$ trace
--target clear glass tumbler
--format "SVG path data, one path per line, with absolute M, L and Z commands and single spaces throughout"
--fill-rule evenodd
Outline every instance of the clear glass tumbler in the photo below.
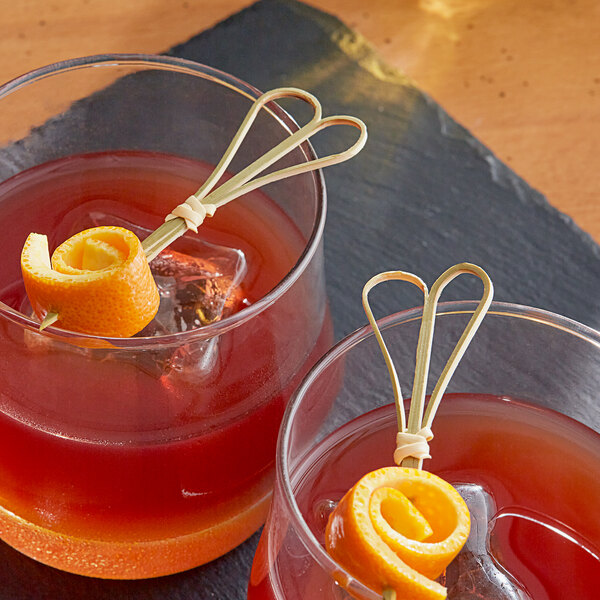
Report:
M 167 287 L 162 302 L 174 295 L 186 304 L 137 337 L 122 339 L 81 335 L 51 327 L 40 333 L 25 296 L 20 270 L 20 251 L 29 232 L 47 234 L 51 249 L 76 232 L 95 225 L 114 224 L 132 228 L 142 237 L 162 223 L 164 216 L 198 189 L 220 158 L 259 91 L 234 77 L 194 62 L 169 57 L 108 55 L 72 60 L 36 70 L 0 87 L 0 222 L 4 230 L 0 293 L 0 527 L 2 540 L 39 561 L 74 573 L 109 578 L 145 578 L 185 570 L 219 557 L 251 535 L 264 521 L 272 488 L 277 431 L 287 400 L 310 366 L 332 342 L 325 292 L 321 239 L 327 205 L 321 173 L 311 173 L 280 181 L 228 204 L 202 225 L 199 236 L 187 234 L 174 245 L 175 254 L 165 259 L 165 272 L 186 275 L 198 255 L 211 274 L 238 277 L 221 315 L 210 316 L 203 327 L 193 329 L 189 323 L 214 307 L 188 298 L 207 282 L 180 277 L 175 287 Z M 272 103 L 262 111 L 229 170 L 236 173 L 298 128 L 289 115 Z M 306 143 L 287 156 L 280 166 L 314 159 L 312 148 Z
M 433 424 L 432 457 L 423 466 L 457 486 L 469 504 L 473 523 L 468 543 L 445 573 L 450 599 L 546 599 L 595 597 L 596 576 L 600 571 L 600 479 L 600 406 L 597 399 L 600 382 L 600 333 L 570 320 L 538 309 L 494 302 L 456 372 Z M 366 587 L 329 556 L 325 548 L 325 525 L 338 500 L 365 474 L 380 467 L 392 466 L 397 428 L 392 389 L 384 360 L 369 326 L 349 336 L 325 355 L 307 376 L 286 410 L 278 443 L 275 490 L 270 513 L 255 556 L 248 591 L 248 600 L 282 600 L 355 598 L 381 600 L 381 595 Z M 380 320 L 382 332 L 396 365 L 404 393 L 409 396 L 422 309 L 413 309 Z M 429 393 L 475 307 L 475 302 L 440 303 L 436 320 Z

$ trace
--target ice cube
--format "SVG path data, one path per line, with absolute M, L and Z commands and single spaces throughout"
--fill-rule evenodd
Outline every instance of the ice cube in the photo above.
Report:
M 219 320 L 248 305 L 241 285 L 247 270 L 246 258 L 241 250 L 211 243 L 203 240 L 201 230 L 198 235 L 183 237 L 159 254 L 150 265 L 155 278 L 161 299 L 159 310 L 155 318 L 137 337 L 152 337 L 187 331 Z M 209 373 L 216 363 L 218 351 L 218 338 L 211 340 L 167 346 L 153 350 L 120 353 L 118 359 L 134 363 L 138 368 L 156 378 L 164 378 L 172 374 L 198 382 Z M 133 231 L 142 241 L 153 231 L 123 217 L 126 208 L 120 203 L 103 200 L 94 200 L 78 207 L 71 219 L 62 222 L 55 233 L 59 243 L 78 232 L 88 228 L 106 225 L 120 226 Z M 32 313 L 28 302 L 21 307 L 25 314 Z M 134 212 L 132 218 L 142 221 L 144 216 Z
M 138 333 L 136 337 L 150 337 L 188 331 L 217 321 L 243 308 L 247 303 L 241 284 L 247 271 L 245 256 L 241 250 L 210 243 L 202 239 L 201 235 L 179 239 L 174 245 L 177 249 L 170 247 L 162 251 L 150 264 L 160 295 L 160 306 L 157 314 L 148 326 Z M 213 369 L 218 357 L 218 337 L 209 340 L 184 343 L 177 347 L 170 346 L 150 352 L 146 351 L 136 355 L 134 362 L 141 369 L 153 376 L 161 379 L 167 388 L 172 387 L 171 379 L 200 383 Z M 106 215 L 95 212 L 93 216 L 94 226 L 110 223 L 130 229 L 143 240 L 151 231 L 113 215 Z
M 518 581 L 499 564 L 489 551 L 488 538 L 490 524 L 496 510 L 493 498 L 483 487 L 475 484 L 460 484 L 455 486 L 468 506 L 471 516 L 471 531 L 466 543 L 460 553 L 447 568 L 445 585 L 448 589 L 448 600 L 532 600 L 529 595 Z
M 246 272 L 246 264 L 244 256 L 241 251 L 205 243 L 203 250 L 210 250 L 210 256 L 193 256 L 168 249 L 160 253 L 150 264 L 161 298 L 159 310 L 153 322 L 138 335 L 147 336 L 186 331 L 212 323 L 244 307 L 245 299 L 240 284 Z

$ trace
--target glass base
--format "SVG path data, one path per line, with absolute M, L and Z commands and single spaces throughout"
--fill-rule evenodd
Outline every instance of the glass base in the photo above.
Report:
M 245 510 L 202 530 L 171 538 L 146 541 L 108 541 L 73 537 L 39 526 L 20 517 L 0 506 L 0 538 L 12 547 L 33 559 L 52 567 L 75 574 L 106 579 L 143 579 L 173 574 L 205 564 L 227 553 L 251 536 L 265 521 L 271 496 L 270 492 Z

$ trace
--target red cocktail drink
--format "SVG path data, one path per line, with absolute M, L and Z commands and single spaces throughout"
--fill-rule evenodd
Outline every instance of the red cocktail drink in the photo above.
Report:
M 158 226 L 167 212 L 197 189 L 231 137 L 256 93 L 243 83 L 205 68 L 170 59 L 92 60 L 105 80 L 114 66 L 116 83 L 42 127 L 42 135 L 54 136 L 63 119 L 65 130 L 105 109 L 109 115 L 103 135 L 90 132 L 90 140 L 70 139 L 54 154 L 44 146 L 25 168 L 0 184 L 0 221 L 7 225 L 0 285 L 0 519 L 3 540 L 42 562 L 73 572 L 101 577 L 138 578 L 177 572 L 207 562 L 233 548 L 257 529 L 264 519 L 272 484 L 275 442 L 280 419 L 291 392 L 332 339 L 324 292 L 320 238 L 324 216 L 324 196 L 320 176 L 306 175 L 232 202 L 203 224 L 198 239 L 185 236 L 173 246 L 179 259 L 165 258 L 157 279 L 164 288 L 162 302 L 174 304 L 175 318 L 168 311 L 138 337 L 105 339 L 52 329 L 40 333 L 29 309 L 19 271 L 19 251 L 29 231 L 48 234 L 51 248 L 81 229 L 106 224 L 125 225 L 144 235 Z M 202 147 L 182 143 L 181 155 L 176 155 L 178 139 L 172 121 L 162 122 L 162 139 L 142 105 L 124 101 L 128 93 L 135 100 L 150 77 L 153 92 L 175 84 L 182 77 L 183 97 L 164 109 L 188 115 L 190 131 L 197 131 Z M 199 256 L 215 275 L 234 279 L 219 315 L 201 328 L 194 325 L 215 303 L 189 300 L 206 282 L 185 270 Z M 294 123 L 276 107 L 257 124 L 262 144 L 279 140 Z M 77 78 L 89 68 L 84 60 L 74 72 L 64 66 L 53 67 L 51 79 Z M 32 74 L 28 86 L 49 85 L 43 75 Z M 116 135 L 125 122 L 134 130 L 120 138 Z M 306 149 L 296 151 L 296 160 L 307 160 Z M 18 153 L 24 144 L 16 144 L 3 151 Z M 24 93 L 18 85 L 6 95 Z M 130 123 L 139 117 L 139 130 Z M 125 113 L 112 114 L 107 106 Z
M 591 428 L 556 411 L 561 410 L 598 428 L 598 412 L 592 401 L 598 364 L 598 333 L 554 315 L 511 305 L 493 305 L 457 372 L 449 395 L 443 400 L 434 425 L 434 439 L 430 442 L 432 458 L 423 467 L 453 484 L 463 494 L 471 510 L 472 538 L 445 573 L 448 598 L 531 598 L 535 600 L 559 600 L 568 589 L 569 597 L 593 597 L 600 563 L 600 526 L 596 516 L 600 493 L 600 435 Z M 351 577 L 324 549 L 326 521 L 338 501 L 365 473 L 392 465 L 397 425 L 394 405 L 382 406 L 391 394 L 389 380 L 373 336 L 367 330 L 350 337 L 326 356 L 306 379 L 285 415 L 279 447 L 276 490 L 271 512 L 255 557 L 248 593 L 249 600 L 308 598 L 382 598 Z M 381 329 L 397 365 L 409 364 L 418 328 L 418 310 L 388 318 Z M 466 322 L 468 303 L 443 306 L 436 322 L 437 359 L 434 353 L 434 365 L 440 365 Z M 313 420 L 319 401 L 336 396 L 332 411 Z M 485 512 L 473 499 L 473 488 L 486 503 Z M 493 395 L 475 391 L 486 383 Z M 514 399 L 518 391 L 528 402 Z

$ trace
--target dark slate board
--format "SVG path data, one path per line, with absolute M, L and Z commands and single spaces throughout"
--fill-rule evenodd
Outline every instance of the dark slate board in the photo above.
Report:
M 600 291 L 600 248 L 566 216 L 559 213 L 440 107 L 397 72 L 387 67 L 363 39 L 332 17 L 293 0 L 263 0 L 169 52 L 173 55 L 194 60 L 225 70 L 264 90 L 288 84 L 309 90 L 321 100 L 325 114 L 348 113 L 365 119 L 371 136 L 364 152 L 351 162 L 326 170 L 329 210 L 325 236 L 325 248 L 328 289 L 338 338 L 365 323 L 359 297 L 363 283 L 378 271 L 401 268 L 416 272 L 430 284 L 449 265 L 466 260 L 480 264 L 489 272 L 496 286 L 496 299 L 533 305 L 566 315 L 600 329 L 600 313 L 595 304 Z M 20 600 L 75 598 L 83 599 L 240 600 L 246 597 L 246 583 L 258 535 L 212 564 L 178 575 L 153 580 L 126 582 L 95 580 L 63 573 L 36 563 L 0 543 L 0 598 Z M 386 314 L 420 303 L 411 287 L 393 286 L 377 294 L 377 314 Z M 478 295 L 478 284 L 465 278 L 451 287 L 443 299 L 464 299 Z M 313 142 L 320 155 L 342 148 L 339 139 L 325 133 Z
M 325 115 L 343 113 L 359 116 L 369 125 L 369 141 L 362 154 L 350 162 L 325 170 L 329 202 L 325 241 L 328 286 L 337 333 L 342 336 L 366 322 L 359 302 L 362 284 L 376 272 L 389 269 L 405 269 L 419 274 L 429 285 L 450 265 L 467 260 L 483 266 L 494 280 L 497 300 L 537 306 L 566 316 L 600 329 L 600 310 L 596 299 L 600 293 L 600 247 L 584 232 L 552 206 L 432 100 L 382 61 L 364 39 L 333 17 L 302 4 L 286 0 L 263 0 L 187 43 L 173 49 L 171 54 L 212 65 L 239 77 L 264 90 L 289 84 L 312 91 L 321 101 Z M 394 286 L 394 294 L 378 294 L 378 314 L 385 314 L 415 305 L 419 300 L 412 290 Z M 448 289 L 443 299 L 464 299 L 478 295 L 478 284 L 464 278 Z M 324 155 L 340 148 L 340 141 L 324 133 L 313 142 L 318 154 Z

